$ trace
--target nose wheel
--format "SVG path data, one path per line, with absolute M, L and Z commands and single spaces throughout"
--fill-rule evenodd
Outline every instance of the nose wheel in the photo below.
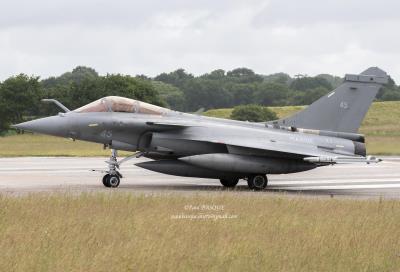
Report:
M 133 158 L 137 158 L 143 155 L 142 153 L 136 153 L 119 161 L 117 161 L 117 157 L 118 153 L 116 149 L 111 149 L 111 154 L 110 159 L 106 162 L 108 165 L 108 170 L 106 171 L 106 175 L 103 176 L 102 181 L 103 185 L 108 188 L 115 188 L 119 186 L 120 184 L 120 179 L 124 178 L 123 177 L 122 174 L 118 171 L 120 167 L 121 164 Z
M 103 177 L 102 181 L 104 186 L 110 188 L 115 188 L 119 186 L 120 182 L 120 177 L 117 175 L 113 175 L 107 174 Z

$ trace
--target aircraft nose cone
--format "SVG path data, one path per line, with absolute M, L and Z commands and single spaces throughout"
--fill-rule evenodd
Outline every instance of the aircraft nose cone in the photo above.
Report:
M 18 124 L 11 126 L 17 129 L 29 131 L 38 133 L 51 135 L 58 136 L 63 136 L 67 135 L 68 131 L 67 124 L 65 118 L 57 116 L 50 116 L 52 117 L 48 117 L 30 121 Z
M 38 127 L 38 123 L 37 120 L 32 120 L 34 121 L 30 121 L 17 124 L 11 126 L 13 127 L 13 128 L 21 130 L 34 131 Z

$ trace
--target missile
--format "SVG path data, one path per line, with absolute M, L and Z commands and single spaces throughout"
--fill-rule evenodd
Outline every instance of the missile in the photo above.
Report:
M 381 159 L 372 156 L 364 157 L 354 157 L 349 156 L 347 157 L 308 157 L 304 158 L 304 161 L 312 162 L 313 163 L 332 164 L 336 164 L 355 163 L 364 163 L 368 164 L 373 163 L 378 163 L 382 161 Z

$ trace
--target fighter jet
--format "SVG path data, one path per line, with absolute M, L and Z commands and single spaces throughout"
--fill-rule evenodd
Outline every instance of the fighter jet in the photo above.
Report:
M 102 181 L 104 186 L 114 188 L 119 186 L 121 177 L 120 165 L 131 159 L 143 156 L 151 160 L 135 164 L 140 167 L 165 174 L 190 177 L 219 179 L 224 187 L 235 187 L 240 179 L 245 179 L 252 190 L 264 190 L 268 183 L 267 174 L 285 174 L 305 171 L 324 166 L 341 163 L 378 163 L 379 159 L 366 155 L 365 137 L 357 132 L 371 104 L 382 85 L 388 83 L 388 75 L 377 67 L 372 67 L 360 74 L 347 74 L 340 86 L 293 116 L 270 122 L 258 123 L 229 120 L 179 112 L 127 98 L 112 96 L 102 98 L 72 111 L 54 99 L 45 99 L 46 102 L 54 102 L 64 111 L 57 115 L 17 124 L 15 128 L 39 133 L 99 143 L 111 149 L 111 155 Z M 130 156 L 121 160 L 117 160 L 117 150 L 136 152 Z

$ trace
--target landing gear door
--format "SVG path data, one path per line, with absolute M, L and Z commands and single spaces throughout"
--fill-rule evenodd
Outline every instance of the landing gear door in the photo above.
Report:
M 153 136 L 153 133 L 151 132 L 146 132 L 139 137 L 137 146 L 139 151 L 145 152 L 149 151 L 151 144 Z

